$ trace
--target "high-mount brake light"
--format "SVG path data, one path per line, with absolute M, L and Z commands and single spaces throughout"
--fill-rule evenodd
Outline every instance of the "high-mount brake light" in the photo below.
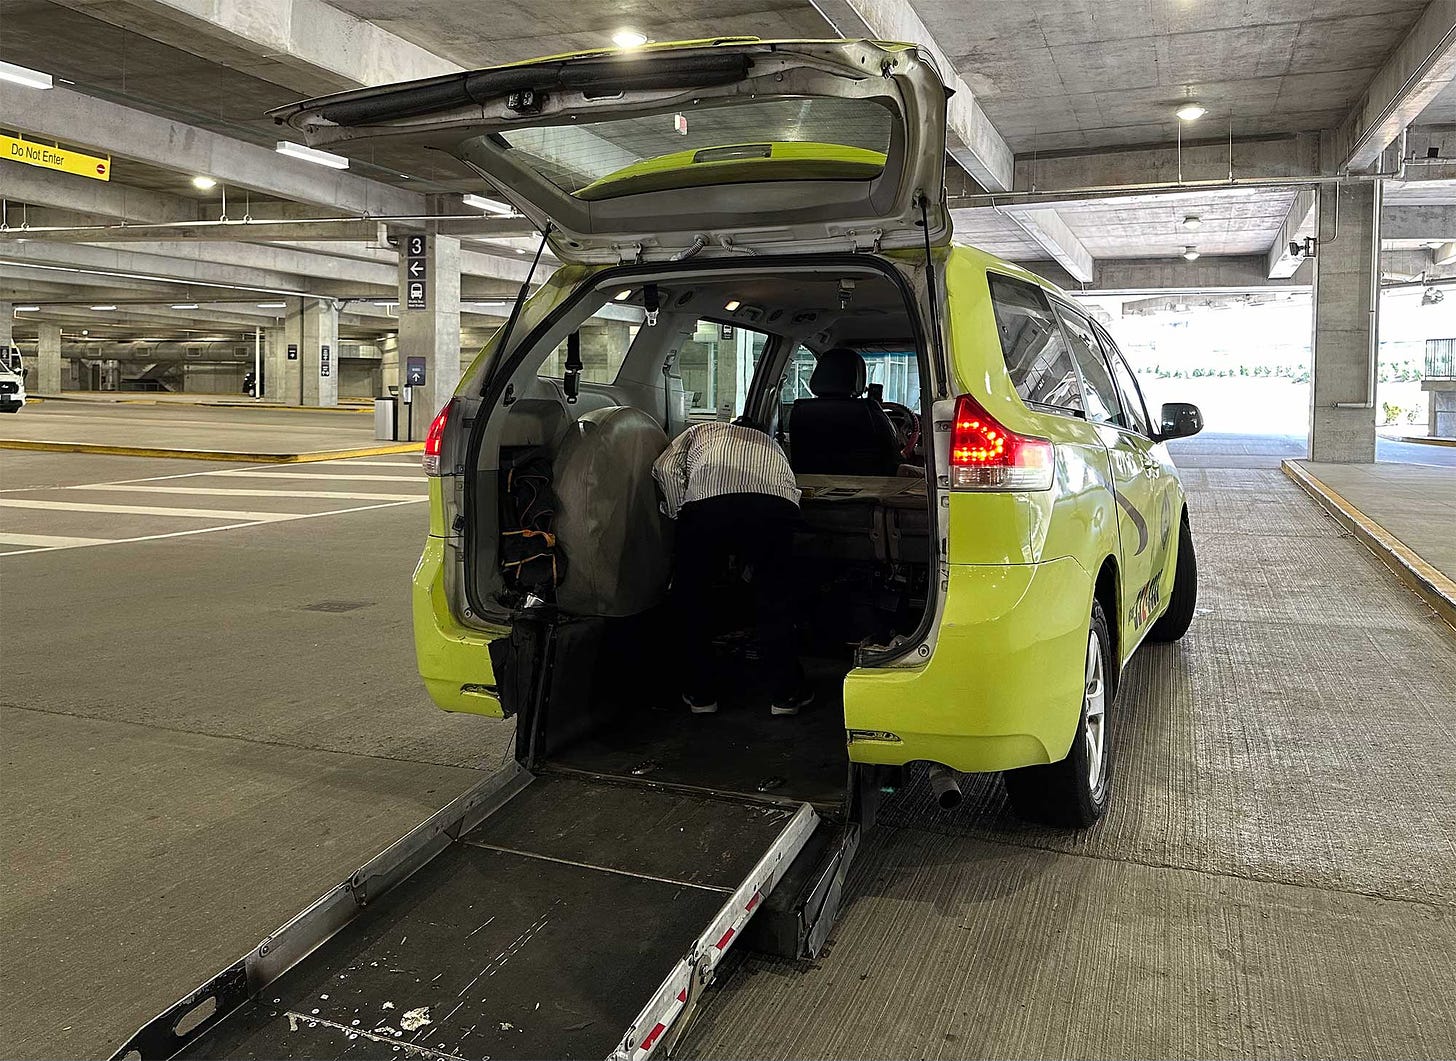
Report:
M 422 460 L 423 470 L 427 476 L 441 476 L 441 454 L 444 436 L 455 401 L 452 397 L 431 422 L 425 439 Z
M 951 442 L 950 477 L 952 489 L 986 491 L 1042 491 L 1050 489 L 1055 475 L 1055 452 L 1053 443 L 1048 440 L 1019 434 L 1004 427 L 971 396 L 962 394 L 956 401 Z

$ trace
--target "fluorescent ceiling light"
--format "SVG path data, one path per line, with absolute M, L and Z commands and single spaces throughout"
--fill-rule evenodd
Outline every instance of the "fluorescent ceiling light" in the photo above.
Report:
M 1183 104 L 1176 109 L 1175 114 L 1181 120 L 1187 122 L 1195 121 L 1207 113 L 1207 108 L 1196 102 L 1190 101 Z
M 53 80 L 52 75 L 8 62 L 0 61 L 0 79 L 34 89 L 49 89 L 53 87 Z
M 92 305 L 88 308 L 95 311 L 113 311 L 117 309 L 117 306 L 113 304 L 100 304 L 96 305 Z
M 1185 247 L 1181 257 L 1190 262 L 1196 259 L 1201 255 L 1195 246 L 1190 245 Z
M 201 190 L 209 190 L 216 186 L 217 182 L 215 179 L 204 175 L 198 175 L 193 177 L 191 183 L 197 188 Z
M 257 304 L 257 308 L 273 309 L 282 308 L 286 308 L 287 304 L 286 302 L 266 302 Z
M 733 312 L 737 310 L 741 303 L 737 300 L 732 300 L 725 304 L 724 309 L 729 312 Z
M 515 213 L 514 208 L 507 204 L 488 198 L 473 194 L 462 195 L 462 201 L 464 205 L 493 214 L 500 216 L 509 216 Z
M 195 310 L 199 308 L 198 304 L 173 304 L 169 307 L 174 310 Z
M 620 48 L 628 49 L 640 47 L 647 43 L 648 39 L 646 35 L 637 30 L 629 28 L 622 28 L 615 32 L 611 38 L 614 45 Z
M 343 156 L 319 150 L 287 141 L 278 141 L 275 149 L 278 153 L 291 157 L 336 169 L 348 169 L 350 164 L 349 159 Z
M 39 310 L 39 306 L 35 305 L 17 305 L 13 307 L 15 312 L 36 312 Z
M 1196 215 L 1188 215 L 1183 218 L 1182 224 L 1185 229 L 1195 230 L 1201 227 L 1202 222 L 1200 217 Z

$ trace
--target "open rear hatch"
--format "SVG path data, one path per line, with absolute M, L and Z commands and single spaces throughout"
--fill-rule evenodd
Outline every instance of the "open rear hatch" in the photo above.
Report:
M 313 146 L 369 157 L 375 152 L 436 150 L 459 160 L 543 231 L 550 227 L 552 247 L 562 260 L 601 263 L 734 253 L 801 253 L 923 246 L 948 242 L 951 226 L 944 202 L 946 88 L 928 57 L 913 45 L 859 41 L 763 41 L 735 38 L 568 56 L 467 72 L 392 86 L 355 90 L 295 104 L 270 112 Z
M 493 1057 L 642 1058 L 672 1041 L 719 962 L 816 832 L 820 819 L 808 804 L 756 802 L 578 776 L 538 775 L 516 768 L 483 784 L 434 816 L 231 966 L 139 1030 L 115 1057 L 339 1058 L 389 1056 L 444 1059 Z

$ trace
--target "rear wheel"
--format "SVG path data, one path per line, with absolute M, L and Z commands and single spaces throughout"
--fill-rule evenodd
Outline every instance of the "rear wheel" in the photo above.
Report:
M 1110 797 L 1112 760 L 1107 715 L 1115 695 L 1114 667 L 1108 625 L 1100 602 L 1094 602 L 1085 652 L 1083 698 L 1077 730 L 1067 756 L 1058 762 L 1004 772 L 1003 781 L 1014 812 L 1024 819 L 1054 826 L 1085 828 L 1095 823 L 1104 814 Z
M 1176 573 L 1167 611 L 1153 625 L 1148 634 L 1149 639 L 1156 642 L 1171 642 L 1180 639 L 1187 631 L 1191 623 L 1196 605 L 1198 580 L 1196 556 L 1190 528 L 1185 514 L 1184 518 L 1180 521 Z

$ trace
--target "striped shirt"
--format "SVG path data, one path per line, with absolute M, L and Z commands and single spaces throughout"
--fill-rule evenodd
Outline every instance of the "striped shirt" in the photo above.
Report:
M 770 435 L 756 429 L 716 421 L 696 424 L 677 436 L 654 464 L 654 475 L 663 495 L 665 513 L 675 519 L 684 505 L 727 494 L 741 493 L 762 494 L 781 497 L 797 505 L 801 494 L 788 459 Z

